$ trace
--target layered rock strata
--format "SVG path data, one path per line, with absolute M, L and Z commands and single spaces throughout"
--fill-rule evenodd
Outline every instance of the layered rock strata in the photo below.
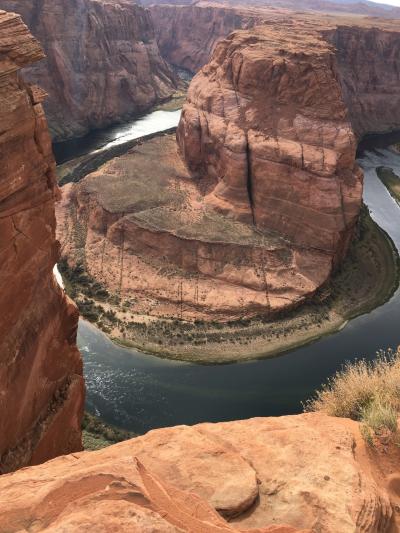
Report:
M 241 9 L 249 7 L 259 8 L 263 9 L 267 7 L 281 10 L 282 8 L 293 10 L 299 12 L 304 11 L 319 12 L 332 14 L 332 13 L 349 16 L 358 15 L 391 19 L 400 19 L 400 9 L 392 5 L 385 4 L 381 5 L 374 1 L 362 0 L 364 1 L 350 0 L 250 0 L 244 3 L 240 0 L 220 0 L 208 1 L 202 0 L 198 1 L 192 0 L 141 0 L 140 4 L 152 7 L 159 5 L 168 7 L 171 6 L 176 6 L 180 7 L 190 5 L 208 5 L 226 7 L 232 7 L 237 6 Z
M 257 229 L 251 221 L 235 220 L 219 212 L 207 201 L 203 184 L 196 183 L 179 156 L 174 136 L 163 135 L 145 143 L 110 161 L 77 185 L 64 187 L 64 199 L 58 210 L 59 231 L 63 255 L 73 263 L 82 263 L 93 277 L 131 306 L 136 313 L 185 318 L 225 319 L 274 312 L 295 304 L 323 283 L 331 270 L 332 256 L 313 248 L 294 248 L 289 241 L 273 231 Z
M 169 428 L 152 431 L 146 435 L 96 452 L 85 452 L 58 458 L 43 465 L 0 477 L 0 514 L 2 518 L 0 530 L 8 533 L 20 531 L 33 523 L 36 531 L 129 530 L 197 533 L 239 531 L 258 533 L 293 533 L 297 532 L 352 533 L 358 531 L 377 533 L 395 530 L 396 517 L 392 507 L 397 505 L 399 480 L 398 464 L 393 468 L 399 452 L 392 448 L 382 453 L 367 450 L 359 432 L 357 423 L 316 414 Z
M 218 40 L 224 38 L 235 29 L 250 28 L 263 19 L 262 13 L 244 9 L 233 9 L 227 6 L 217 5 L 199 5 L 178 6 L 174 5 L 153 5 L 149 8 L 153 19 L 158 43 L 162 55 L 169 63 L 188 70 L 193 73 L 203 66 L 208 62 Z
M 176 135 L 182 156 L 195 179 L 211 181 L 204 201 L 226 215 L 252 224 L 259 230 L 272 230 L 290 240 L 296 250 L 300 265 L 305 254 L 310 251 L 333 266 L 343 259 L 354 231 L 361 203 L 362 187 L 362 173 L 355 162 L 356 140 L 349 120 L 339 81 L 334 50 L 317 32 L 303 28 L 302 40 L 288 38 L 286 34 L 271 27 L 260 26 L 250 31 L 238 31 L 219 43 L 210 62 L 192 81 Z
M 75 208 L 60 226 L 64 255 L 75 262 L 80 254 L 69 253 L 76 245 L 75 233 L 69 229 L 81 224 L 84 237 L 79 242 L 81 257 L 89 273 L 124 300 L 135 299 L 135 309 L 151 314 L 188 318 L 227 319 L 260 314 L 269 315 L 294 307 L 309 297 L 328 280 L 334 268 L 343 260 L 356 228 L 362 195 L 362 174 L 355 161 L 356 139 L 349 121 L 340 83 L 334 49 L 314 26 L 302 22 L 302 38 L 293 38 L 286 27 L 282 32 L 269 25 L 238 31 L 219 43 L 210 63 L 192 80 L 177 133 L 179 154 L 171 138 L 162 136 L 130 151 L 124 156 L 112 160 L 82 182 L 71 195 Z
M 135 4 L 124 0 L 111 2 L 100 0 L 52 0 L 34 1 L 0 0 L 0 8 L 19 13 L 32 32 L 42 44 L 47 57 L 37 65 L 27 68 L 25 74 L 28 80 L 41 86 L 49 95 L 44 105 L 53 139 L 58 140 L 83 135 L 92 129 L 99 128 L 142 114 L 155 104 L 169 97 L 176 88 L 176 78 L 168 65 L 160 56 L 149 11 Z
M 357 27 L 346 25 L 339 25 L 335 29 L 324 31 L 324 36 L 335 48 L 339 75 L 345 101 L 353 128 L 359 139 L 366 133 L 384 132 L 398 129 L 400 122 L 400 95 L 399 90 L 400 72 L 400 37 L 395 20 L 393 24 L 381 24 L 377 27 L 373 25 L 364 27 Z
M 33 38 L 19 16 L 0 11 L 0 157 L 2 164 L 0 170 L 0 423 L 0 474 L 26 465 L 39 463 L 63 453 L 68 453 L 82 449 L 80 424 L 83 406 L 84 391 L 81 358 L 76 346 L 76 334 L 78 319 L 77 309 L 56 283 L 52 272 L 59 255 L 59 245 L 55 238 L 55 219 L 54 204 L 58 194 L 51 143 L 42 104 L 44 93 L 39 88 L 26 85 L 19 75 L 20 69 L 44 57 L 38 42 Z

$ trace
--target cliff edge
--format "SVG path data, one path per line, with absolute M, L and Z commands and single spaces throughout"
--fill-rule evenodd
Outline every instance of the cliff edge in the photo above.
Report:
M 45 95 L 41 89 L 25 84 L 18 70 L 44 57 L 40 46 L 17 15 L 0 11 L 0 121 L 2 128 L 0 141 L 0 287 L 0 474 L 30 464 L 36 464 L 56 456 L 82 449 L 80 424 L 83 409 L 84 389 L 81 357 L 76 345 L 78 314 L 76 307 L 66 296 L 54 279 L 53 268 L 59 256 L 59 245 L 55 237 L 55 201 L 59 193 L 56 183 L 55 166 L 47 124 L 41 103 Z
M 1 477 L 0 531 L 10 533 L 28 529 L 33 524 L 36 532 L 114 531 L 210 533 L 240 531 L 250 533 L 318 533 L 379 533 L 395 531 L 395 508 L 399 497 L 398 450 L 380 454 L 367 449 L 359 433 L 358 423 L 319 414 L 302 415 L 160 429 L 99 451 L 68 455 L 39 466 Z

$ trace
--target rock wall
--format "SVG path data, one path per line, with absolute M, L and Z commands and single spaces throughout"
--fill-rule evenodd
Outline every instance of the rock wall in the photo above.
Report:
M 164 532 L 209 533 L 241 531 L 249 533 L 294 533 L 298 532 L 349 533 L 380 533 L 398 530 L 394 522 L 398 519 L 391 507 L 397 505 L 399 480 L 398 464 L 399 452 L 394 444 L 383 452 L 367 450 L 356 423 L 348 420 L 330 418 L 319 413 L 295 416 L 159 429 L 140 437 L 99 451 L 70 455 L 43 465 L 0 477 L 2 530 L 10 533 L 23 530 L 27 524 L 35 524 L 35 531 L 160 531 Z
M 212 6 L 200 6 L 194 5 L 186 6 L 164 5 L 152 5 L 150 9 L 156 32 L 158 44 L 163 57 L 170 63 L 194 73 L 208 62 L 217 41 L 237 29 L 253 27 L 255 21 L 263 19 L 261 15 L 216 5 Z
M 245 23 L 253 27 L 235 31 L 216 45 L 210 61 L 192 80 L 177 132 L 179 155 L 168 141 L 147 143 L 108 163 L 83 181 L 74 198 L 79 219 L 88 221 L 83 253 L 89 273 L 114 292 L 151 301 L 145 313 L 177 317 L 185 306 L 186 318 L 228 319 L 239 316 L 269 315 L 293 307 L 315 294 L 345 257 L 356 228 L 362 199 L 362 173 L 355 160 L 358 137 L 369 131 L 386 130 L 400 125 L 398 48 L 400 36 L 391 22 L 379 21 L 380 29 L 371 27 L 371 21 L 359 20 L 359 26 L 338 25 L 338 18 L 295 14 L 278 10 L 250 10 L 197 6 L 156 6 L 152 8 L 176 36 L 176 45 L 168 53 L 190 68 L 203 61 L 216 39 L 229 26 Z M 72 232 L 61 229 L 60 238 L 70 261 L 74 262 L 74 254 L 68 255 Z M 100 227 L 96 220 L 109 211 L 114 216 Z M 121 205 L 108 205 L 111 199 L 125 199 Z M 77 221 L 70 220 L 66 227 L 73 228 Z M 141 190 L 143 180 L 152 185 Z M 247 235 L 246 242 L 241 242 L 240 235 Z M 168 280 L 159 275 L 168 271 Z
M 368 132 L 381 132 L 398 128 L 400 123 L 400 95 L 398 90 L 400 65 L 399 54 L 400 40 L 396 25 L 383 20 L 376 20 L 329 17 L 314 14 L 312 18 L 308 15 L 286 11 L 282 8 L 324 10 L 331 13 L 335 12 L 334 6 L 318 2 L 290 3 L 292 2 L 274 2 L 275 9 L 268 8 L 265 3 L 234 7 L 234 2 L 226 4 L 199 2 L 194 5 L 183 6 L 167 5 L 154 5 L 150 7 L 161 53 L 171 63 L 195 72 L 208 63 L 218 42 L 236 29 L 248 29 L 260 24 L 285 28 L 300 40 L 304 25 L 313 21 L 320 26 L 322 36 L 336 48 L 337 71 L 342 85 L 344 99 L 354 131 L 359 137 Z M 400 17 L 400 9 L 389 10 L 376 5 L 358 4 L 354 7 L 348 4 L 336 4 L 337 10 L 380 16 Z
M 327 39 L 335 46 L 338 69 L 345 100 L 353 128 L 359 137 L 366 133 L 373 132 L 383 132 L 398 129 L 400 124 L 400 36 L 396 27 L 383 30 L 377 27 L 363 28 L 342 25 L 330 31 L 323 32 Z
M 136 146 L 124 154 L 111 160 L 77 184 L 69 184 L 63 188 L 64 194 L 63 202 L 57 207 L 58 231 L 63 256 L 71 264 L 82 263 L 90 275 L 123 301 L 134 303 L 134 312 L 172 318 L 224 320 L 246 316 L 267 315 L 296 306 L 327 280 L 332 268 L 332 257 L 324 251 L 295 245 L 274 231 L 256 228 L 246 206 L 235 219 L 216 209 L 212 202 L 208 201 L 206 180 L 196 180 L 188 171 L 178 152 L 175 136 L 161 134 Z
M 331 257 L 333 266 L 343 259 L 353 234 L 361 204 L 362 188 L 362 174 L 355 162 L 356 139 L 352 130 L 338 77 L 334 50 L 312 29 L 302 27 L 302 37 L 292 39 L 289 31 L 276 30 L 273 26 L 259 26 L 250 31 L 237 31 L 218 44 L 209 64 L 200 71 L 191 83 L 177 134 L 182 156 L 195 179 L 213 181 L 204 200 L 227 216 L 253 223 L 260 230 L 272 230 L 289 239 L 292 244 L 305 250 L 316 250 Z
M 28 81 L 39 84 L 50 95 L 45 104 L 45 109 L 53 139 L 58 140 L 83 135 L 90 130 L 103 127 L 144 113 L 157 103 L 169 97 L 176 89 L 176 78 L 170 68 L 160 56 L 149 11 L 135 4 L 124 0 L 111 2 L 100 0 L 26 0 L 22 2 L 15 0 L 0 0 L 0 9 L 19 13 L 45 49 L 46 59 L 25 71 Z
M 198 0 L 141 0 L 140 4 L 152 7 L 155 5 L 176 5 L 180 6 L 189 5 L 207 5 L 227 7 L 239 6 L 239 8 L 248 7 L 262 8 L 269 7 L 276 9 L 287 8 L 296 11 L 307 11 L 327 13 L 347 14 L 348 16 L 355 15 L 360 15 L 374 17 L 380 17 L 389 19 L 400 18 L 400 9 L 389 4 L 380 5 L 373 1 L 361 0 L 363 1 L 351 0 L 249 0 L 245 3 L 240 0 L 219 0 L 210 2 Z
M 83 407 L 84 391 L 81 356 L 75 344 L 78 319 L 77 309 L 56 283 L 52 272 L 59 255 L 59 245 L 55 238 L 55 217 L 54 204 L 58 194 L 51 143 L 42 106 L 43 93 L 39 88 L 26 85 L 19 75 L 19 69 L 43 58 L 43 51 L 18 16 L 0 11 L 0 122 L 2 126 L 0 147 L 0 287 L 0 474 L 26 465 L 39 463 L 58 455 L 82 449 L 80 425 Z

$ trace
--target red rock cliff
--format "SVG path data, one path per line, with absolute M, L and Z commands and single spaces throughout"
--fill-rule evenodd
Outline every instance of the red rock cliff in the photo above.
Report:
M 152 5 L 150 9 L 156 31 L 159 48 L 162 54 L 170 63 L 186 69 L 194 73 L 209 61 L 210 56 L 218 40 L 225 37 L 234 30 L 242 28 L 248 28 L 254 26 L 255 20 L 262 20 L 262 15 L 243 10 L 237 10 L 222 6 L 203 6 L 193 5 L 187 6 L 165 5 Z
M 46 0 L 36 1 L 0 0 L 0 8 L 19 13 L 34 35 L 43 45 L 47 58 L 28 70 L 26 76 L 31 81 L 39 84 L 50 94 L 44 106 L 52 135 L 56 140 L 86 134 L 90 129 L 99 128 L 138 115 L 146 111 L 153 105 L 171 95 L 175 87 L 175 78 L 170 68 L 160 56 L 149 11 L 131 2 L 119 1 L 109 2 L 101 0 Z
M 399 128 L 400 122 L 400 93 L 399 89 L 400 75 L 400 36 L 394 21 L 393 27 L 388 26 L 383 29 L 376 27 L 359 28 L 361 27 L 340 25 L 332 31 L 323 32 L 326 37 L 335 47 L 339 74 L 346 104 L 354 130 L 359 137 L 366 133 L 388 131 Z
M 76 346 L 76 335 L 78 316 L 76 308 L 57 285 L 52 272 L 59 255 L 59 247 L 55 237 L 55 220 L 54 203 L 58 192 L 50 138 L 41 102 L 43 92 L 24 83 L 19 74 L 19 69 L 44 57 L 41 48 L 18 16 L 0 11 L 0 122 L 2 131 L 0 145 L 0 287 L 0 474 L 28 464 L 35 464 L 59 455 L 82 449 L 80 424 L 83 406 L 84 391 L 81 356 Z
M 358 218 L 362 193 L 362 174 L 355 162 L 356 140 L 352 130 L 338 77 L 336 60 L 333 48 L 313 29 L 304 25 L 300 38 L 292 38 L 289 28 L 280 32 L 273 25 L 258 27 L 250 31 L 237 31 L 218 44 L 209 64 L 200 71 L 191 83 L 177 135 L 182 155 L 194 177 L 211 182 L 205 201 L 230 217 L 252 223 L 259 229 L 273 231 L 288 239 L 295 248 L 297 268 L 303 267 L 308 251 L 318 252 L 321 257 L 330 257 L 333 265 L 341 260 L 345 254 Z M 315 258 L 308 268 L 308 278 L 317 280 L 318 262 Z

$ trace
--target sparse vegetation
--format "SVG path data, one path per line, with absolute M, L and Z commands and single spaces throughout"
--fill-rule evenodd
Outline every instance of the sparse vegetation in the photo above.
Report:
M 117 343 L 166 357 L 206 363 L 222 363 L 234 360 L 273 356 L 285 350 L 292 349 L 339 329 L 347 320 L 369 311 L 382 304 L 391 296 L 398 285 L 398 255 L 392 241 L 372 220 L 364 207 L 358 230 L 358 237 L 353 242 L 345 261 L 334 275 L 330 283 L 321 288 L 313 298 L 298 308 L 273 316 L 243 317 L 225 322 L 201 320 L 177 320 L 174 316 L 154 319 L 143 316 L 140 311 L 140 305 L 132 294 L 106 293 L 107 289 L 85 271 L 84 262 L 80 262 L 74 268 L 63 261 L 60 265 L 60 271 L 63 275 L 67 292 L 76 300 L 83 316 L 97 325 Z
M 375 360 L 371 362 L 360 360 L 353 363 L 347 363 L 343 369 L 335 374 L 316 394 L 314 398 L 310 399 L 305 405 L 305 411 L 320 411 L 332 416 L 351 418 L 361 423 L 361 432 L 367 443 L 372 444 L 373 438 L 388 434 L 395 435 L 398 429 L 397 419 L 400 414 L 400 348 L 395 352 L 389 350 L 385 352 L 380 352 Z
M 393 198 L 400 204 L 400 179 L 391 168 L 383 167 L 378 167 L 376 171 L 379 178 L 384 184 L 390 193 Z
M 105 423 L 100 418 L 86 412 L 85 411 L 82 423 L 83 438 L 84 450 L 95 450 L 103 448 L 122 441 L 130 439 L 136 436 L 133 432 L 130 432 Z

